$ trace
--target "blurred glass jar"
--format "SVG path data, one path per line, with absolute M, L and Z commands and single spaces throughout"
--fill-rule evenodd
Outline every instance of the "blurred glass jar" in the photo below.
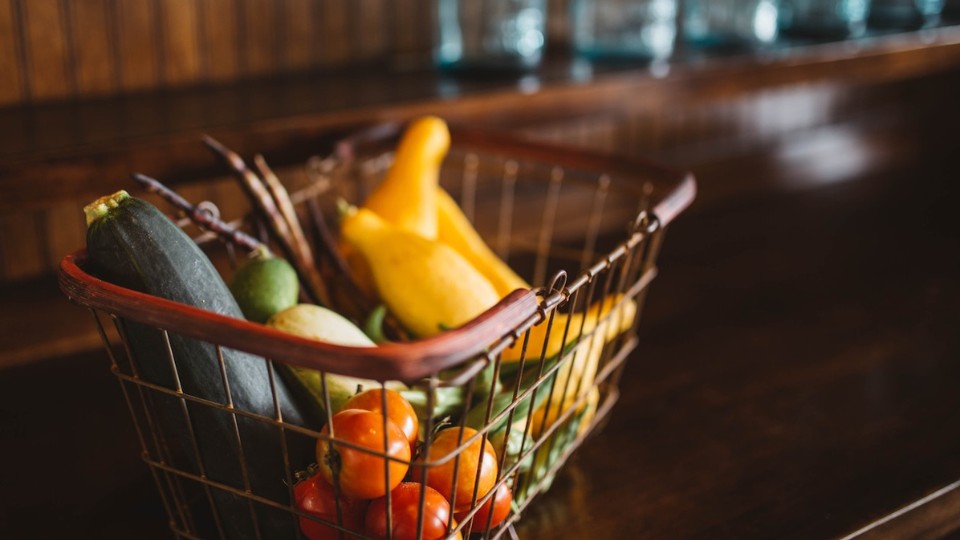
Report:
M 869 0 L 780 0 L 780 28 L 783 34 L 814 37 L 856 37 L 865 33 L 867 16 L 869 8 Z
M 545 43 L 545 0 L 436 0 L 438 29 L 434 60 L 441 69 L 455 69 L 492 68 L 497 69 L 532 69 L 540 64 Z
M 777 0 L 687 0 L 684 6 L 684 38 L 686 42 L 702 47 L 756 45 L 768 44 L 774 41 L 778 34 L 778 20 L 779 10 Z
M 571 22 L 572 44 L 575 53 L 593 59 L 645 59 L 660 60 L 668 58 L 673 52 L 677 31 L 677 0 L 571 0 Z
M 944 6 L 944 0 L 872 0 L 870 9 L 869 24 L 879 28 L 917 28 L 938 22 Z

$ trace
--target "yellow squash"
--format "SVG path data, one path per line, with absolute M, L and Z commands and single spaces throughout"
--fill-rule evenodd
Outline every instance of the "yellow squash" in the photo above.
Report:
M 448 193 L 438 186 L 436 196 L 438 223 L 438 240 L 452 247 L 462 255 L 491 282 L 501 297 L 505 296 L 517 289 L 527 289 L 531 286 L 519 276 L 488 247 L 454 200 Z
M 585 336 L 596 330 L 604 338 L 597 340 L 604 343 L 612 339 L 632 326 L 637 311 L 636 302 L 630 298 L 625 298 L 621 295 L 610 295 L 604 301 L 595 303 L 585 312 L 579 311 L 571 314 L 555 313 L 551 332 L 547 341 L 547 323 L 545 322 L 531 328 L 527 348 L 527 358 L 538 358 L 546 345 L 545 357 L 549 358 L 559 354 L 564 344 L 564 330 L 570 322 L 566 343 L 572 342 L 581 332 Z M 503 352 L 503 361 L 511 362 L 520 361 L 523 343 L 523 336 L 516 343 Z
M 396 150 L 394 160 L 381 184 L 377 186 L 364 203 L 364 207 L 369 209 L 391 224 L 429 239 L 437 239 L 436 189 L 439 184 L 440 166 L 449 149 L 450 137 L 446 123 L 438 117 L 428 116 L 416 120 L 406 129 Z
M 424 337 L 435 335 L 445 329 L 461 326 L 498 302 L 500 297 L 490 282 L 453 248 L 392 225 L 368 209 L 362 208 L 344 218 L 341 229 L 344 238 L 362 254 L 371 269 L 373 280 L 382 300 L 401 323 L 418 336 Z
M 633 299 L 627 299 L 593 327 L 593 334 L 585 337 L 580 343 L 562 359 L 562 364 L 557 373 L 550 397 L 534 412 L 533 425 L 538 429 L 544 429 L 556 421 L 560 414 L 573 406 L 574 402 L 582 396 L 596 390 L 594 384 L 606 344 L 615 337 L 630 327 L 636 312 L 636 305 Z M 563 321 L 557 320 L 554 324 L 562 337 L 563 326 L 556 326 Z M 573 324 L 580 321 L 571 321 L 571 333 L 577 331 Z M 568 335 L 568 341 L 573 340 Z

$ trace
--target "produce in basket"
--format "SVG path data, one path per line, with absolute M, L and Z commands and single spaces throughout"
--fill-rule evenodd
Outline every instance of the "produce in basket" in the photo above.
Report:
M 401 429 L 390 420 L 379 413 L 357 409 L 346 409 L 333 416 L 321 433 L 333 436 L 337 440 L 317 439 L 316 458 L 324 478 L 348 497 L 359 499 L 371 499 L 383 496 L 399 484 L 407 472 L 411 455 L 409 442 Z M 391 457 L 388 462 L 382 455 Z M 350 445 L 337 444 L 344 441 Z
M 98 199 L 85 208 L 88 226 L 86 245 L 91 272 L 107 282 L 236 318 L 244 316 L 225 283 L 202 251 L 180 228 L 151 204 L 122 192 Z M 155 328 L 123 319 L 120 324 L 138 375 L 148 382 L 220 404 L 228 403 L 219 361 L 222 354 L 233 407 L 267 418 L 277 418 L 271 381 L 275 384 L 277 402 L 286 422 L 307 426 L 307 415 L 264 359 L 232 349 L 218 349 L 212 344 L 176 334 L 165 335 Z M 183 469 L 204 473 L 208 479 L 241 490 L 247 489 L 285 505 L 289 503 L 289 491 L 283 480 L 289 476 L 283 462 L 282 431 L 268 423 L 187 401 L 188 421 L 178 398 L 158 392 L 152 393 L 166 441 L 179 447 L 180 458 L 191 464 Z M 212 490 L 223 534 L 232 539 L 256 538 L 258 534 L 246 499 L 220 489 Z M 294 532 L 295 523 L 290 514 L 264 505 L 255 505 L 262 536 L 271 538 L 290 537 Z M 310 440 L 288 434 L 286 443 L 294 466 L 300 468 L 309 463 Z M 241 462 L 235 429 L 239 430 L 246 462 Z M 190 441 L 194 438 L 201 459 L 198 463 Z M 168 355 L 168 346 L 176 365 L 176 381 Z
M 419 421 L 415 409 L 400 393 L 387 389 L 374 388 L 359 393 L 352 397 L 343 405 L 343 409 L 361 409 L 384 414 L 400 428 L 411 445 L 411 456 L 419 435 Z M 384 401 L 385 403 L 386 413 L 384 413 Z
M 334 524 L 338 524 L 346 530 L 361 531 L 368 502 L 363 500 L 355 500 L 341 495 L 337 497 L 332 486 L 319 473 L 315 473 L 300 481 L 294 487 L 294 495 L 296 508 L 318 519 Z M 341 540 L 340 530 L 323 522 L 301 516 L 299 520 L 300 530 L 308 540 Z M 347 534 L 343 540 L 351 540 L 358 537 Z
M 502 530 L 510 512 L 547 487 L 563 460 L 590 427 L 600 402 L 616 396 L 597 380 L 604 355 L 626 350 L 619 336 L 633 326 L 638 306 L 623 290 L 638 291 L 645 283 L 625 283 L 637 270 L 650 267 L 655 250 L 627 243 L 626 258 L 593 267 L 565 290 L 536 290 L 547 298 L 536 316 L 549 315 L 525 335 L 534 295 L 479 323 L 477 329 L 421 344 L 395 345 L 363 356 L 390 357 L 438 348 L 442 355 L 426 358 L 445 367 L 418 381 L 367 380 L 360 366 L 343 367 L 360 378 L 285 367 L 283 355 L 305 352 L 303 341 L 279 339 L 274 331 L 260 330 L 278 348 L 268 356 L 278 362 L 280 377 L 274 376 L 271 362 L 202 342 L 206 339 L 237 343 L 226 332 L 253 326 L 243 323 L 222 325 L 222 331 L 196 341 L 116 318 L 132 367 L 120 365 L 123 384 L 140 390 L 152 445 L 146 460 L 159 475 L 181 475 L 186 486 L 161 486 L 175 531 L 189 537 L 286 538 L 300 533 L 310 540 L 358 535 L 405 537 L 397 528 L 403 514 L 422 521 L 433 517 L 418 507 L 402 509 L 401 480 L 422 481 L 413 491 L 419 496 L 434 490 L 446 508 L 440 535 L 462 523 L 467 531 Z M 357 255 L 376 279 L 381 308 L 359 293 L 335 248 L 337 241 L 324 226 L 317 185 L 290 200 L 305 200 L 314 224 L 308 249 L 283 249 L 283 255 L 293 266 L 303 290 L 304 300 L 325 306 L 297 305 L 289 295 L 267 292 L 269 283 L 279 275 L 262 265 L 265 282 L 236 274 L 234 291 L 247 317 L 299 335 L 358 348 L 432 335 L 468 322 L 513 291 L 530 286 L 486 245 L 452 197 L 438 185 L 439 169 L 450 140 L 442 120 L 431 118 L 412 123 L 397 149 L 393 166 L 360 211 L 343 217 L 340 241 Z M 143 251 L 141 237 L 122 238 L 133 249 L 90 249 L 89 269 L 106 279 L 159 296 L 239 317 L 238 307 L 221 311 L 217 303 L 144 287 L 140 273 L 156 275 L 157 252 L 174 244 L 164 229 L 162 243 Z M 219 276 L 197 278 L 192 261 L 170 265 L 166 272 L 184 271 L 173 293 L 192 289 L 226 291 Z M 446 345 L 482 334 L 485 344 L 467 343 L 470 352 L 492 344 L 490 363 L 472 353 L 453 366 Z M 464 141 L 478 151 L 509 157 L 509 144 L 466 136 Z M 406 426 L 392 406 L 399 394 L 416 410 L 418 428 Z M 321 472 L 309 483 L 292 484 L 292 473 L 313 460 Z M 96 219 L 125 204 L 122 199 L 99 201 L 90 214 Z M 176 323 L 166 315 L 138 320 L 161 321 L 189 335 L 197 335 L 196 326 Z M 278 232 L 272 227 L 271 246 L 304 248 Z M 133 316 L 128 303 L 108 303 L 91 307 Z M 262 303 L 259 313 L 243 298 L 244 280 Z M 543 167 L 522 167 L 519 181 L 538 180 Z M 271 223 L 303 218 L 292 211 L 279 216 L 260 214 Z M 216 320 L 178 308 L 175 313 L 214 324 Z M 239 233 L 215 231 L 222 240 L 238 245 Z M 520 346 L 502 342 L 519 335 L 527 351 L 522 362 Z M 311 249 L 319 249 L 318 266 L 305 264 Z M 254 174 L 233 158 L 234 169 L 245 178 Z M 314 411 L 328 421 L 317 437 L 322 422 L 307 422 Z M 311 429 L 277 426 L 278 417 Z M 494 169 L 477 167 L 478 182 Z M 305 454 L 299 440 L 301 431 L 311 446 Z M 383 506 L 376 512 L 355 510 L 372 504 Z M 396 493 L 389 511 L 383 495 Z M 361 167 L 362 174 L 376 173 L 379 167 Z M 260 496 L 279 502 L 273 506 L 261 504 Z M 338 294 L 320 295 L 324 284 Z M 304 277 L 308 274 L 328 283 L 318 284 Z M 212 516 L 219 531 L 205 525 Z M 329 358 L 321 363 L 337 373 Z M 497 327 L 489 322 L 511 320 Z M 159 310 L 165 303 L 147 304 Z
M 444 329 L 459 326 L 493 305 L 507 293 L 530 286 L 491 251 L 452 198 L 439 186 L 439 170 L 449 148 L 450 136 L 446 123 L 440 118 L 428 116 L 412 121 L 398 144 L 393 163 L 382 181 L 366 199 L 360 212 L 348 214 L 341 225 L 341 246 L 347 257 L 356 280 L 375 296 L 383 299 L 400 321 L 420 337 L 435 335 Z M 426 248 L 434 245 L 418 241 L 407 256 L 420 259 L 414 263 L 423 265 L 416 274 L 400 274 L 393 272 L 392 258 L 381 252 L 387 241 L 381 233 L 384 229 L 364 215 L 364 210 L 374 214 L 393 231 L 403 231 L 396 238 L 415 236 L 439 244 L 443 248 Z M 403 288 L 402 280 L 411 278 L 428 283 L 434 281 L 453 286 L 445 296 L 432 289 L 418 301 L 398 296 L 398 288 Z M 460 288 L 448 282 L 459 280 L 464 282 Z M 461 305 L 459 310 L 452 309 L 454 303 Z
M 470 510 L 476 500 L 486 495 L 495 484 L 498 472 L 497 457 L 492 444 L 483 436 L 478 436 L 478 431 L 468 427 L 460 428 L 454 427 L 441 430 L 434 438 L 426 452 L 417 462 L 426 464 L 426 484 L 441 493 L 447 500 L 451 501 L 456 511 Z M 411 476 L 415 479 L 420 479 L 423 473 L 419 466 L 415 466 Z M 457 453 L 458 448 L 464 444 L 468 445 Z
M 273 315 L 267 322 L 268 326 L 300 336 L 328 343 L 359 347 L 374 347 L 375 345 L 362 331 L 346 318 L 327 308 L 310 304 L 299 304 Z M 331 373 L 325 374 L 325 381 L 322 380 L 323 374 L 316 370 L 283 364 L 282 372 L 292 374 L 291 380 L 292 384 L 300 385 L 310 394 L 316 405 L 322 409 L 327 408 L 323 393 L 324 381 L 330 402 L 331 415 L 341 410 L 345 402 L 355 394 L 366 389 L 378 388 L 382 385 L 376 381 Z M 398 382 L 388 382 L 387 387 L 396 390 L 407 390 L 406 385 Z
M 437 239 L 437 202 L 436 189 L 439 184 L 440 166 L 450 146 L 450 136 L 446 124 L 442 119 L 432 116 L 426 116 L 413 121 L 406 129 L 394 155 L 394 160 L 384 179 L 365 201 L 364 206 L 395 226 L 428 239 Z
M 528 354 L 539 355 L 544 351 L 544 356 L 552 357 L 560 353 L 563 347 L 578 336 L 591 334 L 596 330 L 603 340 L 608 341 L 632 327 L 636 314 L 636 302 L 631 298 L 626 298 L 621 295 L 612 295 L 591 305 L 587 312 L 577 311 L 569 314 L 556 312 L 552 325 L 540 324 L 531 329 L 526 346 Z M 519 340 L 503 352 L 504 362 L 515 362 L 521 360 L 524 344 Z M 569 328 L 568 333 L 564 333 L 564 328 Z
M 383 540 L 390 538 L 397 540 L 439 540 L 447 538 L 447 529 L 457 527 L 456 522 L 452 516 L 449 502 L 438 492 L 428 486 L 413 482 L 400 483 L 391 493 L 390 508 L 390 528 L 388 532 L 387 509 L 387 501 L 385 497 L 372 501 L 366 513 L 365 522 L 365 533 L 374 539 Z M 417 532 L 418 522 L 421 522 L 422 532 L 418 538 Z M 422 514 L 420 504 L 421 492 L 424 500 Z M 453 537 L 457 539 L 463 538 L 459 532 Z
M 438 240 L 452 247 L 463 256 L 491 282 L 498 294 L 502 297 L 518 289 L 529 289 L 530 285 L 518 275 L 490 249 L 474 228 L 455 201 L 442 187 L 437 186 Z
M 502 523 L 506 519 L 510 512 L 513 499 L 511 491 L 507 481 L 500 484 L 491 497 L 477 511 L 472 517 L 473 522 L 470 528 L 475 532 L 482 532 L 493 529 Z M 469 511 L 463 511 L 455 513 L 455 517 L 458 521 L 463 522 L 468 518 Z
M 441 243 L 393 226 L 368 209 L 362 208 L 347 216 L 342 222 L 341 229 L 344 238 L 361 252 L 369 264 L 378 292 L 392 313 L 417 336 L 424 337 L 435 335 L 446 329 L 458 327 L 479 315 L 499 301 L 500 296 L 487 279 L 453 248 Z
M 274 256 L 263 246 L 251 253 L 249 260 L 245 261 L 235 272 L 230 283 L 230 289 L 245 317 L 254 322 L 264 323 L 276 313 L 293 306 L 297 303 L 299 294 L 298 277 L 295 270 L 285 259 Z

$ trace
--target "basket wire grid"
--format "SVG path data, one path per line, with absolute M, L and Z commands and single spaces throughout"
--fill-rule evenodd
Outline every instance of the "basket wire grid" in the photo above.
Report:
M 61 267 L 61 288 L 75 301 L 89 307 L 130 412 L 141 448 L 176 538 L 276 538 L 272 523 L 286 520 L 291 538 L 305 538 L 295 522 L 305 519 L 322 523 L 345 538 L 366 538 L 356 524 L 346 522 L 340 498 L 336 498 L 336 519 L 322 519 L 293 507 L 295 474 L 315 458 L 296 451 L 324 440 L 336 448 L 368 453 L 382 463 L 388 484 L 395 457 L 339 439 L 325 416 L 310 426 L 286 421 L 277 396 L 284 364 L 320 369 L 323 411 L 331 411 L 327 373 L 363 376 L 381 381 L 402 380 L 421 393 L 421 444 L 416 469 L 411 468 L 410 481 L 425 483 L 429 471 L 453 461 L 453 479 L 477 466 L 461 458 L 479 439 L 481 456 L 488 445 L 495 450 L 498 468 L 494 488 L 481 493 L 479 469 L 474 476 L 471 500 L 459 501 L 453 488 L 449 508 L 458 510 L 459 522 L 449 519 L 446 537 L 516 538 L 514 525 L 535 496 L 545 491 L 572 453 L 604 421 L 619 396 L 619 382 L 626 359 L 637 346 L 636 330 L 667 222 L 692 201 L 694 190 L 693 178 L 651 165 L 516 141 L 455 134 L 453 147 L 443 166 L 441 181 L 499 255 L 543 286 L 512 294 L 475 321 L 434 338 L 379 347 L 373 352 L 313 343 L 244 321 L 234 320 L 104 283 L 83 271 L 83 253 L 67 257 Z M 308 183 L 292 194 L 302 217 L 311 203 L 331 217 L 339 197 L 359 204 L 390 163 L 391 136 L 339 148 L 332 156 L 307 162 Z M 236 406 L 230 383 L 231 364 L 224 359 L 225 349 L 241 349 L 262 356 L 269 378 L 273 409 L 266 414 Z M 182 387 L 172 339 L 202 340 L 216 349 L 223 400 L 210 400 Z M 196 416 L 223 413 L 232 421 L 232 452 L 219 458 L 236 461 L 240 483 L 210 475 L 210 455 L 204 453 L 204 434 L 195 432 Z M 170 387 L 142 376 L 132 341 L 142 334 L 138 326 L 146 326 L 159 336 L 174 383 Z M 271 432 L 281 474 L 264 490 L 247 450 L 263 442 L 250 439 L 253 425 Z M 509 516 L 498 526 L 475 522 L 474 516 L 505 482 L 514 498 Z M 437 428 L 460 427 L 456 450 L 441 456 L 429 453 Z M 421 489 L 416 529 L 418 539 L 426 526 L 425 495 Z M 457 407 L 443 411 L 441 394 L 458 396 Z M 177 439 L 170 416 L 190 434 L 187 441 Z M 233 523 L 237 506 L 245 510 L 242 524 Z M 388 535 L 395 516 L 386 513 Z M 213 248 L 226 245 L 212 240 L 203 244 Z M 386 507 L 391 508 L 391 493 L 386 489 Z M 550 350 L 559 334 L 559 352 Z

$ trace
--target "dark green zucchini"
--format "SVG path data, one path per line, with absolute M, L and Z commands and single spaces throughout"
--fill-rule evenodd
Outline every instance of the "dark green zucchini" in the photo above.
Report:
M 88 223 L 87 248 L 91 272 L 104 280 L 139 291 L 233 317 L 244 318 L 240 309 L 222 278 L 199 247 L 165 215 L 149 203 L 122 192 L 100 199 L 85 208 Z M 240 434 L 252 492 L 285 505 L 289 503 L 282 442 L 289 448 L 292 468 L 305 469 L 313 457 L 314 440 L 287 432 L 286 440 L 276 426 L 187 401 L 189 423 L 178 398 L 154 392 L 150 398 L 165 441 L 195 473 L 204 472 L 209 479 L 243 490 L 245 485 L 235 433 L 234 415 Z M 288 513 L 254 502 L 256 524 L 248 500 L 223 490 L 212 489 L 214 504 L 225 537 L 232 539 L 255 538 L 259 526 L 262 538 L 295 538 L 296 520 Z M 176 370 L 184 393 L 223 404 L 228 403 L 216 349 L 212 344 L 170 333 L 170 343 L 176 363 Z M 222 349 L 234 407 L 268 417 L 276 418 L 268 364 L 262 358 L 235 350 Z M 126 319 L 121 324 L 130 347 L 131 356 L 141 378 L 175 390 L 175 378 L 160 331 Z M 311 427 L 309 412 L 298 405 L 280 377 L 273 377 L 284 421 Z M 189 439 L 195 433 L 200 460 Z

